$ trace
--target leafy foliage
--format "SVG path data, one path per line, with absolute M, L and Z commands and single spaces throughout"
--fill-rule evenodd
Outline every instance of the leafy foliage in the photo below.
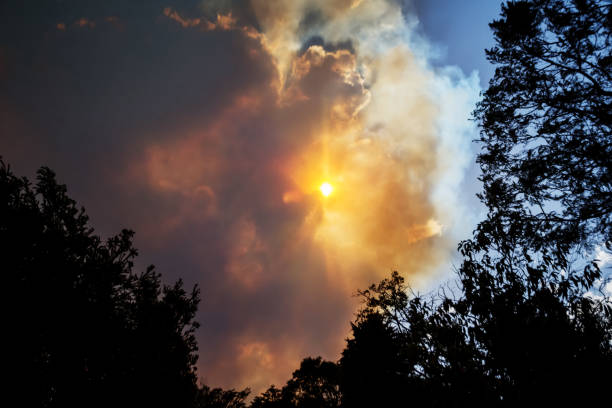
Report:
M 39 169 L 36 186 L 32 186 L 26 179 L 14 176 L 8 166 L 0 161 L 0 242 L 4 289 L 4 314 L 6 321 L 9 360 L 7 368 L 11 378 L 11 390 L 23 406 L 70 406 L 75 405 L 100 406 L 191 406 L 197 391 L 195 369 L 197 346 L 193 331 L 199 326 L 194 320 L 199 299 L 197 287 L 187 293 L 180 281 L 172 285 L 162 285 L 160 277 L 151 266 L 141 274 L 133 273 L 133 262 L 137 252 L 132 245 L 132 232 L 126 230 L 104 242 L 93 231 L 84 212 L 66 194 L 65 186 L 58 184 L 52 171 L 46 168 Z
M 603 242 L 609 251 L 612 244 L 611 144 L 612 62 L 611 49 L 612 7 L 609 3 L 590 0 L 531 0 L 507 2 L 502 8 L 501 18 L 491 23 L 497 45 L 487 52 L 489 60 L 497 66 L 495 75 L 474 114 L 481 124 L 483 152 L 477 157 L 482 171 L 483 193 L 479 196 L 489 210 L 488 218 L 479 224 L 472 239 L 458 245 L 464 259 L 459 272 L 464 297 L 455 306 L 471 318 L 474 345 L 485 352 L 486 370 L 501 382 L 505 402 L 526 400 L 526 396 L 545 399 L 544 391 L 570 378 L 574 386 L 556 394 L 560 401 L 578 397 L 579 391 L 602 386 L 610 377 L 605 368 L 610 361 L 612 332 L 610 298 L 588 295 L 607 283 L 596 261 L 590 261 L 583 251 Z M 577 253 L 578 261 L 570 262 Z
M 340 407 L 339 373 L 338 365 L 332 362 L 322 360 L 320 356 L 316 358 L 305 358 L 301 363 L 300 368 L 293 373 L 292 377 L 282 389 L 272 386 L 265 392 L 254 399 L 251 408 L 332 408 Z
M 195 407 L 200 408 L 246 408 L 246 399 L 250 393 L 249 388 L 239 391 L 232 389 L 228 390 L 224 390 L 220 388 L 211 388 L 203 384 L 199 389 L 196 398 Z
M 485 403 L 491 406 L 515 406 L 522 403 L 563 403 L 596 400 L 597 396 L 589 395 L 587 390 L 603 390 L 612 378 L 609 367 L 612 362 L 612 324 L 610 302 L 582 296 L 565 303 L 554 289 L 529 284 L 497 285 L 486 281 L 490 276 L 476 278 L 482 282 L 475 292 L 465 292 L 455 299 L 448 296 L 405 298 L 407 289 L 401 276 L 396 274 L 363 292 L 364 306 L 353 329 L 353 336 L 343 354 L 341 369 L 350 375 L 348 383 L 343 384 L 343 406 L 352 407 L 369 398 L 393 405 L 409 400 L 425 406 L 462 406 Z M 579 291 L 580 282 L 570 284 L 572 290 Z M 460 273 L 465 284 L 473 279 Z M 354 352 L 363 349 L 363 356 Z M 560 388 L 559 383 L 572 385 Z
M 587 245 L 609 241 L 612 236 L 612 160 L 612 135 L 610 125 L 612 121 L 612 6 L 609 2 L 593 0 L 531 0 L 506 2 L 503 6 L 501 17 L 490 24 L 497 44 L 487 52 L 488 59 L 497 66 L 495 74 L 474 114 L 482 127 L 481 140 L 483 150 L 477 159 L 481 166 L 484 191 L 480 197 L 490 210 L 488 220 L 479 226 L 474 241 L 474 248 L 486 249 L 493 245 L 505 253 L 518 246 L 534 251 L 545 251 L 552 260 L 575 244 Z M 509 235 L 502 242 L 498 240 L 502 233 Z

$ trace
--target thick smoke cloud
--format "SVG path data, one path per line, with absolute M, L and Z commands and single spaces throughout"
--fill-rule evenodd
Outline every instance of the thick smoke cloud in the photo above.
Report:
M 155 263 L 169 279 L 179 276 L 202 287 L 199 375 L 212 386 L 261 388 L 284 382 L 306 354 L 335 359 L 342 348 L 357 301 L 351 294 L 397 269 L 420 288 L 447 268 L 458 239 L 465 236 L 467 224 L 459 190 L 469 159 L 474 129 L 467 119 L 478 93 L 478 77 L 465 77 L 457 68 L 430 68 L 428 44 L 415 34 L 414 21 L 402 14 L 401 5 L 389 0 L 252 1 L 248 2 L 219 1 L 152 4 L 146 12 L 115 4 L 95 10 L 75 5 L 71 18 L 58 13 L 36 24 L 40 32 L 28 32 L 28 39 L 0 45 L 3 57 L 0 73 L 6 83 L 0 92 L 2 147 L 4 158 L 29 171 L 40 163 L 52 166 L 90 213 L 97 229 L 108 235 L 123 226 L 135 229 L 143 261 Z M 334 186 L 333 194 L 324 198 L 317 188 L 326 180 Z

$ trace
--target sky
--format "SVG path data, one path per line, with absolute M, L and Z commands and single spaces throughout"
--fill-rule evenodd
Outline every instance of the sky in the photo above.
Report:
M 137 268 L 155 264 L 168 283 L 180 278 L 188 285 L 198 284 L 201 289 L 198 374 L 209 386 L 250 387 L 257 393 L 272 384 L 282 385 L 306 355 L 338 360 L 359 302 L 354 293 L 398 270 L 416 290 L 425 290 L 450 275 L 458 241 L 467 237 L 483 212 L 473 195 L 479 190 L 475 160 L 477 128 L 469 115 L 492 74 L 483 50 L 493 44 L 487 24 L 499 13 L 499 3 L 492 0 L 209 0 L 147 1 L 8 0 L 0 3 L 0 154 L 17 174 L 32 177 L 39 166 L 50 166 L 75 200 L 85 207 L 98 234 L 108 238 L 125 227 L 136 231 L 135 243 L 140 252 Z M 329 197 L 320 193 L 323 182 L 334 187 Z

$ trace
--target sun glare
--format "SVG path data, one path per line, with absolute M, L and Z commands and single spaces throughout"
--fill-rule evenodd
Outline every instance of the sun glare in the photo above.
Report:
M 328 197 L 333 191 L 333 186 L 327 182 L 323 182 L 319 188 L 323 196 Z

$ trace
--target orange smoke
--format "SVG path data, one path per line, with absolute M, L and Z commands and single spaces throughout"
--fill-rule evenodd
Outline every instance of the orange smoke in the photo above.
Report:
M 262 29 L 261 33 L 226 15 L 219 14 L 215 22 L 186 17 L 167 7 L 163 15 L 187 29 L 204 28 L 203 32 L 237 35 L 247 46 L 240 50 L 258 66 L 269 67 L 266 78 L 228 100 L 218 116 L 207 123 L 194 122 L 172 131 L 172 137 L 159 137 L 163 141 L 146 147 L 129 174 L 156 194 L 168 195 L 181 204 L 158 225 L 159 240 L 195 223 L 215 230 L 217 235 L 206 237 L 223 247 L 214 287 L 203 307 L 216 310 L 233 323 L 219 338 L 205 333 L 204 338 L 220 344 L 214 353 L 206 354 L 207 344 L 202 344 L 201 372 L 208 383 L 229 387 L 249 386 L 257 392 L 273 383 L 282 384 L 302 357 L 312 354 L 337 359 L 355 307 L 354 291 L 384 277 L 392 270 L 400 270 L 417 284 L 422 277 L 432 277 L 448 262 L 460 231 L 454 221 L 461 217 L 456 191 L 469 156 L 470 125 L 466 119 L 479 90 L 473 81 L 432 71 L 407 40 L 411 32 L 398 7 L 387 1 L 281 1 L 272 9 L 267 1 L 251 1 Z M 352 39 L 357 50 L 313 45 L 301 50 L 297 30 L 306 11 L 316 6 L 325 17 L 316 29 L 332 41 Z M 334 193 L 324 198 L 318 189 L 324 181 L 334 186 Z

